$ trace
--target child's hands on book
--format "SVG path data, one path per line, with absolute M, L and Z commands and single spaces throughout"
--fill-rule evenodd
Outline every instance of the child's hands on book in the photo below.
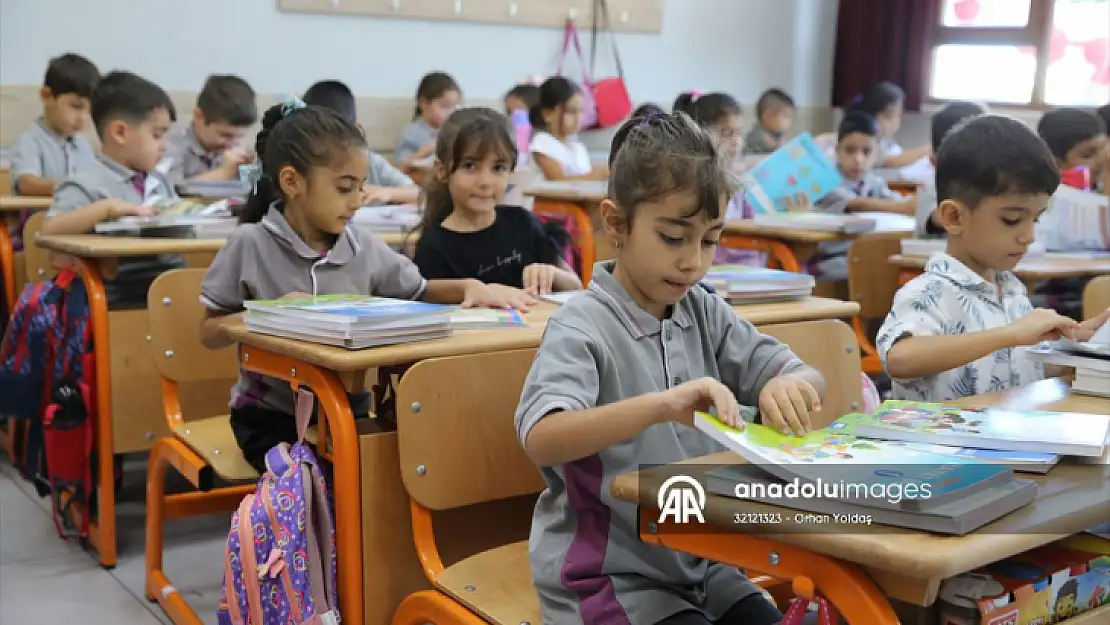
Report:
M 1080 323 L 1075 333 L 1074 340 L 1081 342 L 1086 342 L 1091 340 L 1094 336 L 1110 319 L 1110 308 L 1108 308 L 1101 313 Z
M 812 208 L 812 203 L 808 194 L 804 192 L 800 192 L 793 196 L 787 196 L 782 199 L 783 203 L 788 212 L 792 213 L 807 212 Z
M 810 415 L 820 409 L 820 398 L 816 389 L 807 381 L 800 377 L 787 374 L 774 377 L 764 386 L 759 396 L 759 406 L 764 425 L 786 434 L 793 433 L 798 436 L 803 436 L 812 429 Z
M 1013 346 L 1030 346 L 1064 337 L 1075 338 L 1076 334 L 1080 327 L 1079 323 L 1052 310 L 1039 308 L 1034 310 L 1024 317 L 1012 323 L 1007 327 Z
M 534 263 L 524 268 L 523 273 L 523 282 L 524 290 L 530 295 L 534 296 L 551 294 L 554 281 L 559 269 L 552 265 L 540 263 Z
M 737 399 L 729 388 L 716 379 L 705 377 L 680 384 L 662 393 L 667 406 L 667 413 L 672 415 L 671 419 L 677 422 L 692 426 L 695 412 L 715 412 L 717 418 L 725 424 L 738 429 L 743 429 L 744 425 Z
M 485 284 L 475 281 L 466 287 L 461 307 L 479 307 L 509 309 L 516 309 L 526 313 L 532 306 L 537 304 L 537 300 L 526 292 L 522 290 L 497 284 Z
M 116 199 L 103 200 L 106 214 L 105 220 L 115 220 L 123 217 L 134 216 L 142 217 L 156 215 L 157 209 L 152 206 L 144 206 Z

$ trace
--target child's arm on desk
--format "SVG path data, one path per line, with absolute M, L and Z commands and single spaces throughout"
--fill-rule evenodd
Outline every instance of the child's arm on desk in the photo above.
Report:
M 16 187 L 20 195 L 25 196 L 50 197 L 53 194 L 58 181 L 39 177 L 31 174 L 25 174 L 18 176 L 15 182 Z
M 142 206 L 114 198 L 107 198 L 98 200 L 81 186 L 70 181 L 65 181 L 58 188 L 54 196 L 54 201 L 48 213 L 48 217 L 43 224 L 43 233 L 49 235 L 86 234 L 92 232 L 98 223 L 127 216 L 142 216 L 154 214 L 154 207 Z
M 911 379 L 935 375 L 973 362 L 1002 349 L 1023 346 L 1030 346 L 1065 336 L 1073 337 L 1079 324 L 1073 320 L 1048 309 L 1037 309 L 1020 319 L 1008 325 L 983 331 L 949 335 L 916 336 L 912 335 L 896 338 L 886 357 L 886 371 L 892 378 Z
M 609 174 L 607 166 L 599 165 L 595 165 L 589 173 L 581 175 L 566 175 L 560 161 L 539 153 L 533 152 L 531 155 L 533 160 L 540 169 L 547 180 L 552 181 L 591 181 L 606 180 Z
M 905 167 L 915 163 L 923 158 L 928 157 L 931 153 L 931 145 L 924 145 L 916 148 L 912 148 L 894 156 L 888 156 L 879 166 L 886 168 L 892 168 Z

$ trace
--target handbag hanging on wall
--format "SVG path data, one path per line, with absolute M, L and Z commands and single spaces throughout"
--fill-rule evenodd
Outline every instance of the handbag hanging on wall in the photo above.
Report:
M 591 74 L 595 71 L 598 43 L 599 27 L 609 38 L 617 71 L 617 77 L 604 78 L 596 81 L 589 87 L 596 112 L 592 128 L 607 128 L 618 125 L 632 113 L 633 105 L 624 78 L 623 68 L 615 37 L 611 29 L 607 0 L 595 0 L 593 14 L 591 38 L 590 70 Z
M 567 56 L 570 52 L 572 44 L 582 73 L 580 83 L 583 102 L 582 114 L 580 121 L 580 129 L 586 129 L 594 127 L 596 122 L 596 108 L 593 97 L 593 84 L 580 43 L 577 26 L 573 20 L 567 19 L 564 31 L 564 39 L 555 75 L 570 77 L 564 74 L 563 67 Z

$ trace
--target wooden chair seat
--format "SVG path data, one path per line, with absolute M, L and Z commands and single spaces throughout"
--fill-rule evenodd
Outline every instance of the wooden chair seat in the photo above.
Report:
M 450 596 L 493 625 L 520 625 L 526 623 L 539 625 L 543 622 L 538 597 L 531 579 L 527 541 L 520 541 L 485 551 L 469 557 L 445 569 L 438 577 L 437 584 L 439 590 Z
M 174 426 L 173 431 L 175 436 L 185 443 L 211 466 L 217 475 L 228 481 L 244 481 L 257 480 L 259 475 L 244 458 L 235 439 L 228 416 L 217 416 L 209 418 L 189 421 Z

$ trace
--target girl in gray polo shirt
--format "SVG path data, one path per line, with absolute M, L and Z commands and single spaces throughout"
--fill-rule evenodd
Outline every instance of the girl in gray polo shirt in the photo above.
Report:
M 724 449 L 692 426 L 693 411 L 714 408 L 726 422 L 742 427 L 738 402 L 759 407 L 764 424 L 800 434 L 809 429 L 809 414 L 819 408 L 824 381 L 785 346 L 737 317 L 723 299 L 696 286 L 712 263 L 732 185 L 728 165 L 711 136 L 683 114 L 656 114 L 627 121 L 615 136 L 611 152 L 609 196 L 600 206 L 605 231 L 617 251 L 617 260 L 597 264 L 587 292 L 571 299 L 552 316 L 524 387 L 515 420 L 519 438 L 527 454 L 539 466 L 547 486 L 536 503 L 530 541 L 531 569 L 546 624 L 623 625 L 772 625 L 783 616 L 738 569 L 642 542 L 639 538 L 636 506 L 610 495 L 611 479 L 645 465 L 674 463 Z

